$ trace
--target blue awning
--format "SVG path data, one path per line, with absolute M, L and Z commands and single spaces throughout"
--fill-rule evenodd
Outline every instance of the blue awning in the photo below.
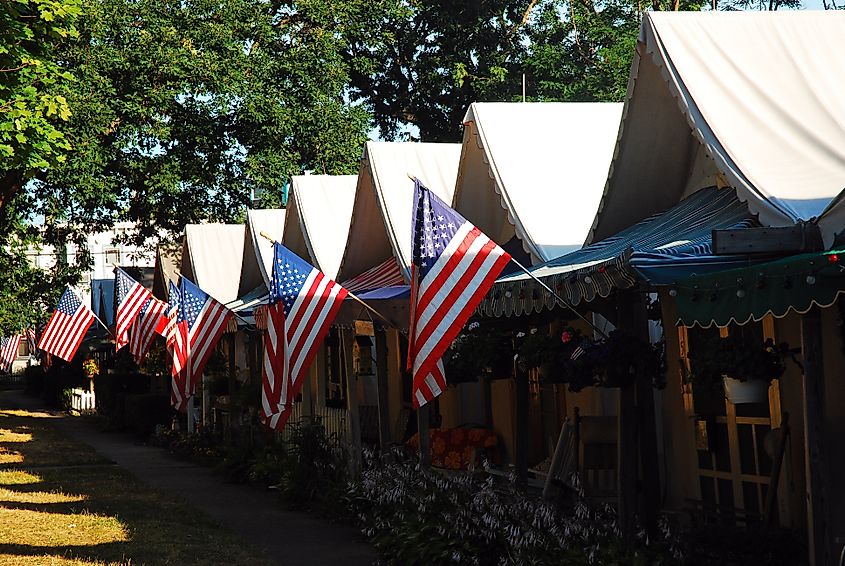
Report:
M 607 297 L 615 289 L 630 288 L 641 279 L 657 284 L 670 284 L 680 278 L 715 270 L 748 265 L 748 256 L 716 256 L 712 254 L 711 239 L 713 229 L 744 228 L 760 225 L 744 203 L 738 199 L 734 190 L 711 187 L 697 191 L 669 210 L 646 219 L 606 239 L 540 265 L 529 268 L 532 274 L 554 289 L 557 294 L 574 305 L 600 297 Z M 556 301 L 525 273 L 519 273 L 500 278 L 479 307 L 480 314 L 494 317 L 526 314 L 554 308 Z

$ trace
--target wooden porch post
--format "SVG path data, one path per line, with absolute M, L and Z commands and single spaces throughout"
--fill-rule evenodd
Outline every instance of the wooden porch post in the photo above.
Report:
M 425 468 L 430 467 L 431 461 L 431 451 L 430 432 L 429 428 L 430 422 L 430 404 L 428 403 L 419 408 L 417 411 L 420 460 L 420 465 Z
M 831 541 L 831 532 L 827 504 L 829 494 L 827 472 L 827 461 L 825 452 L 824 405 L 824 373 L 823 368 L 821 315 L 819 307 L 815 306 L 802 317 L 801 324 L 804 371 L 803 389 L 804 401 L 805 466 L 809 562 L 810 566 L 827 566 L 832 564 Z
M 529 437 L 529 406 L 530 400 L 529 381 L 527 373 L 519 368 L 519 363 L 514 363 L 514 369 L 516 394 L 515 443 L 515 450 L 514 463 L 517 480 L 520 485 L 525 486 L 527 482 L 528 464 L 527 466 Z
M 638 376 L 635 384 L 620 388 L 618 426 L 618 462 L 619 516 L 622 529 L 626 536 L 632 535 L 637 514 L 651 537 L 656 534 L 660 491 L 654 401 L 651 376 Z M 646 343 L 650 341 L 645 297 L 641 292 L 635 290 L 620 295 L 620 330 Z M 638 478 L 642 478 L 642 494 L 638 490 Z
M 618 493 L 618 515 L 621 528 L 625 537 L 631 537 L 634 533 L 637 496 L 637 425 L 635 399 L 636 393 L 634 385 L 627 385 L 620 388 L 617 423 Z
M 227 407 L 227 413 L 228 417 L 225 423 L 224 435 L 227 440 L 231 440 L 232 417 L 233 403 L 235 394 L 236 380 L 236 372 L 235 368 L 236 362 L 236 332 L 227 336 L 228 345 L 228 394 L 229 399 Z
M 360 469 L 361 447 L 361 435 L 358 398 L 357 391 L 357 377 L 354 370 L 353 351 L 354 331 L 350 328 L 344 328 L 341 332 L 341 337 L 346 377 L 346 388 L 348 427 L 350 454 L 350 464 L 353 474 L 357 474 Z
M 389 416 L 388 371 L 388 346 L 385 328 L 381 325 L 376 325 L 374 330 L 375 334 L 375 340 L 377 372 L 378 403 L 379 435 L 380 446 L 383 451 L 387 447 L 391 440 Z

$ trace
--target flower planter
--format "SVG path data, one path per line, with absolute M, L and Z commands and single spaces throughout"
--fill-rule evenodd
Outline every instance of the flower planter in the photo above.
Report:
M 768 394 L 769 382 L 764 380 L 755 379 L 744 381 L 724 376 L 723 381 L 725 396 L 731 403 L 736 404 L 762 403 L 768 401 Z

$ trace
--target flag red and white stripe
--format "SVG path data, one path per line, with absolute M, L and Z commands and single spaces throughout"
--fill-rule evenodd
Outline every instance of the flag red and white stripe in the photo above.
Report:
M 37 348 L 67 361 L 72 360 L 88 329 L 95 319 L 94 313 L 85 305 L 81 301 L 71 289 L 67 288 L 63 294 L 56 309 L 42 334 Z
M 148 351 L 156 332 L 162 325 L 162 319 L 166 319 L 168 305 L 152 296 L 144 304 L 140 312 L 133 322 L 130 331 L 130 336 L 129 343 L 130 351 L 136 363 L 140 365 L 143 361 Z
M 409 338 L 409 368 L 413 372 L 412 393 L 414 407 L 419 407 L 434 399 L 445 389 L 446 383 L 441 358 L 510 259 L 509 254 L 417 181 L 415 181 L 415 209 L 413 243 L 413 260 L 411 290 L 411 320 Z
M 36 355 L 37 345 L 37 341 L 36 332 L 34 328 L 27 328 L 25 331 L 31 354 L 32 355 Z
M 115 351 L 119 350 L 129 343 L 129 330 L 147 300 L 154 298 L 149 291 L 120 268 L 116 268 L 115 290 L 117 302 L 117 307 L 115 319 Z
M 20 335 L 15 335 L 10 337 L 4 337 L 0 342 L 0 370 L 7 373 L 11 370 L 13 362 L 18 356 L 18 351 L 22 336 Z
M 311 363 L 329 328 L 348 293 L 345 288 L 277 242 L 274 246 L 274 259 L 270 298 L 270 305 L 267 311 L 267 329 L 264 340 L 265 348 L 262 389 L 262 412 L 264 421 L 270 428 L 281 430 L 289 418 L 293 402 L 300 390 Z
M 398 263 L 395 258 L 391 257 L 380 264 L 340 284 L 349 291 L 355 293 L 391 286 L 397 286 L 406 284 Z
M 173 331 L 173 385 L 171 398 L 175 409 L 186 411 L 188 399 L 193 396 L 205 365 L 226 328 L 232 312 L 219 302 L 182 276 L 179 292 L 179 306 Z

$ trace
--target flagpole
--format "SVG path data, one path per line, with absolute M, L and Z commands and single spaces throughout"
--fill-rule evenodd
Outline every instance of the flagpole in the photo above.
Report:
M 226 309 L 236 318 L 245 324 L 245 325 L 250 326 L 251 324 L 249 321 L 239 315 L 231 309 L 227 308 L 225 304 L 221 302 Z M 174 270 L 174 275 L 185 278 L 187 281 L 187 278 L 177 270 Z M 191 282 L 195 284 L 197 283 Z
M 112 338 L 114 338 L 114 335 L 106 324 L 98 317 L 96 313 L 94 313 L 93 309 L 89 308 L 89 310 L 97 321 L 103 326 Z M 68 289 L 78 297 L 75 292 L 70 286 L 71 285 L 66 285 L 67 290 Z
M 392 328 L 398 329 L 397 325 L 392 322 L 379 312 L 347 289 L 348 296 L 359 303 L 372 313 L 376 315 L 379 319 Z M 279 243 L 264 231 L 260 231 L 260 235 L 273 243 Z
M 515 258 L 511 257 L 511 261 L 515 264 L 527 275 L 541 286 L 556 299 L 556 301 L 576 315 L 579 319 L 586 323 L 604 339 L 608 338 L 607 334 L 577 311 L 573 305 L 562 298 L 547 285 L 534 275 Z
M 600 329 L 592 322 L 587 319 L 576 310 L 574 306 L 565 300 L 556 293 L 547 285 L 535 276 L 524 266 L 517 260 L 513 257 L 511 257 L 511 261 L 519 267 L 523 272 L 540 285 L 547 291 L 563 306 L 567 308 L 605 339 L 608 338 L 607 334 Z M 418 181 L 418 177 L 414 176 L 409 171 L 407 175 L 409 179 L 415 182 Z

